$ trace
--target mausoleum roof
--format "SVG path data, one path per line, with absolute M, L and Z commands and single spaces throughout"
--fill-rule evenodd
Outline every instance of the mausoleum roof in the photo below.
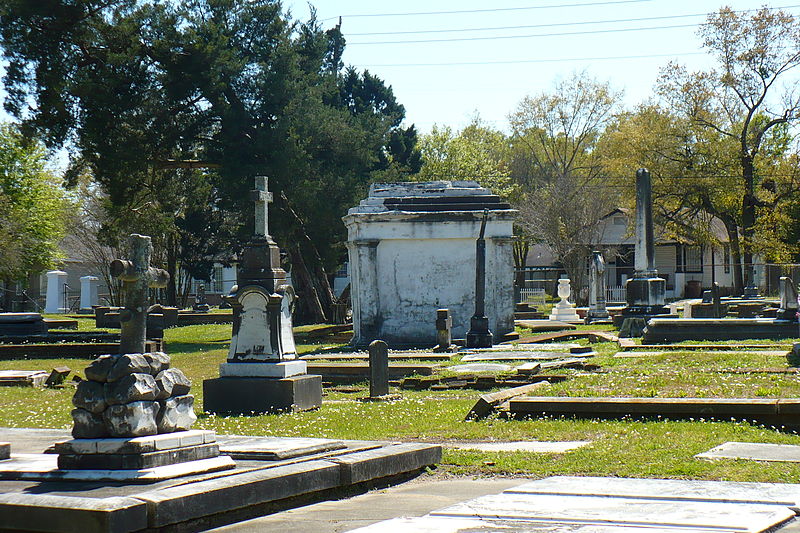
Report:
M 476 181 L 435 181 L 429 182 L 377 183 L 371 185 L 368 197 L 357 206 L 348 211 L 348 215 L 396 211 L 415 212 L 434 212 L 500 210 L 510 210 L 511 206 L 489 190 L 480 186 Z

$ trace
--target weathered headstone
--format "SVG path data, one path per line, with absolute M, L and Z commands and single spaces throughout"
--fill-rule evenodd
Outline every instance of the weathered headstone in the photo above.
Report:
M 486 246 L 484 237 L 488 215 L 488 208 L 484 212 L 479 236 L 476 242 L 476 265 L 475 298 L 475 312 L 470 321 L 470 328 L 466 335 L 466 348 L 480 348 L 491 347 L 493 343 L 492 333 L 489 328 L 489 320 L 485 313 L 485 285 L 486 263 Z
M 320 407 L 322 391 L 321 376 L 307 375 L 307 362 L 297 359 L 292 327 L 292 310 L 295 298 L 293 288 L 287 284 L 285 271 L 281 268 L 279 248 L 268 232 L 268 205 L 272 200 L 272 194 L 267 189 L 267 177 L 257 175 L 251 196 L 255 206 L 255 233 L 242 253 L 238 281 L 227 298 L 233 308 L 234 314 L 232 338 L 227 361 L 220 366 L 220 379 L 204 380 L 204 408 L 207 412 L 222 413 L 247 413 L 309 410 Z
M 150 266 L 150 260 L 153 250 L 151 237 L 132 233 L 129 237 L 130 254 L 131 260 L 114 259 L 109 267 L 112 276 L 123 281 L 123 285 L 125 297 L 125 309 L 120 312 L 121 329 L 120 354 L 145 352 L 146 324 L 148 305 L 148 288 L 165 288 L 169 280 L 169 275 L 166 271 Z
M 452 325 L 452 318 L 449 309 L 438 309 L 437 312 L 436 324 L 437 336 L 437 345 L 434 349 L 434 352 L 441 353 L 451 351 L 452 339 L 451 335 Z
M 66 313 L 68 309 L 65 290 L 66 286 L 67 276 L 66 272 L 55 270 L 57 271 L 50 271 L 46 273 L 47 279 L 46 299 L 45 310 L 46 313 Z
M 783 275 L 779 280 L 780 303 L 780 307 L 778 311 L 777 318 L 794 321 L 798 321 L 798 294 L 797 287 L 791 278 Z
M 665 307 L 666 285 L 666 280 L 659 277 L 655 265 L 655 247 L 652 212 L 652 188 L 649 170 L 641 168 L 636 172 L 636 232 L 634 265 L 635 269 L 633 277 L 626 282 L 626 294 L 627 306 L 621 311 L 623 320 L 630 317 L 646 319 L 653 316 L 669 314 L 669 310 Z
M 80 313 L 89 313 L 93 312 L 93 308 L 98 305 L 98 285 L 99 279 L 95 276 L 84 276 L 80 278 L 81 285 L 80 308 Z
M 563 278 L 558 280 L 558 284 L 557 293 L 560 298 L 560 300 L 553 308 L 549 316 L 549 320 L 567 322 L 574 322 L 581 321 L 575 310 L 575 305 L 568 301 L 571 293 L 570 279 Z
M 597 320 L 605 320 L 609 318 L 609 314 L 606 307 L 606 281 L 605 274 L 606 268 L 602 252 L 593 250 L 590 268 L 589 303 L 589 307 L 586 317 L 586 323 L 590 323 Z
M 388 362 L 388 346 L 384 341 L 376 340 L 369 344 L 370 391 L 370 397 L 375 398 L 384 396 L 389 393 Z

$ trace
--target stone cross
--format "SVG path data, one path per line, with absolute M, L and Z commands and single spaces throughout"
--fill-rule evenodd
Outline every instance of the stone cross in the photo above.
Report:
M 273 197 L 272 193 L 268 191 L 268 177 L 264 176 L 255 176 L 255 190 L 251 190 L 251 198 L 255 204 L 255 228 L 254 235 L 258 237 L 266 237 L 269 235 L 268 226 L 268 204 L 273 201 Z
M 121 331 L 120 354 L 143 353 L 145 349 L 146 323 L 148 307 L 148 288 L 162 288 L 166 286 L 169 280 L 169 274 L 164 270 L 149 266 L 153 250 L 151 237 L 132 233 L 129 237 L 130 254 L 131 260 L 114 259 L 110 265 L 111 276 L 123 281 L 126 308 L 120 313 Z
M 636 174 L 636 232 L 634 264 L 636 273 L 645 273 L 649 276 L 656 276 L 654 260 L 655 256 L 652 207 L 652 192 L 651 177 L 648 169 L 640 168 Z

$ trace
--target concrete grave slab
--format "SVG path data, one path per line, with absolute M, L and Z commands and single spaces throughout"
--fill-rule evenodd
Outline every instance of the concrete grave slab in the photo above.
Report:
M 462 443 L 446 446 L 453 448 L 463 450 L 473 450 L 489 452 L 520 452 L 543 453 L 564 453 L 587 445 L 591 443 L 590 441 L 571 441 L 555 442 L 533 441 L 519 441 L 517 442 L 484 442 Z
M 688 352 L 692 351 L 694 355 L 752 355 L 774 357 L 785 357 L 787 354 L 787 350 L 759 350 L 737 351 L 731 351 L 711 350 L 707 351 L 691 350 L 685 350 Z M 631 358 L 654 357 L 675 354 L 679 350 L 661 351 L 627 351 L 619 352 L 614 355 L 615 358 Z
M 704 481 L 696 480 L 669 480 L 599 477 L 555 476 L 519 485 L 504 492 L 560 496 L 600 496 L 608 498 L 635 498 L 643 500 L 659 500 L 759 504 L 793 507 L 800 503 L 800 484 Z
M 561 352 L 553 352 L 543 351 L 539 352 L 529 351 L 520 352 L 514 351 L 492 351 L 494 352 L 476 353 L 470 353 L 463 356 L 461 360 L 464 362 L 481 361 L 541 361 L 562 359 L 566 357 L 589 357 L 595 355 L 594 352 L 583 354 L 572 354 Z
M 347 447 L 343 441 L 326 439 L 310 438 L 264 437 L 239 436 L 234 435 L 221 437 L 219 441 L 221 453 L 236 459 L 272 460 L 281 460 L 305 456 L 317 453 L 343 449 Z
M 459 351 L 462 353 L 477 353 L 499 351 L 553 351 L 568 352 L 572 349 L 581 347 L 581 345 L 576 343 L 520 343 L 516 344 L 507 344 L 497 345 L 487 348 L 483 348 L 463 349 Z
M 511 371 L 513 367 L 509 365 L 489 363 L 471 363 L 469 364 L 464 364 L 451 366 L 447 368 L 447 370 L 458 373 L 476 373 L 485 372 L 498 373 Z
M 43 386 L 49 374 L 44 371 L 32 370 L 34 371 L 18 370 L 0 370 L 0 386 L 14 386 L 37 387 Z
M 758 461 L 779 462 L 800 462 L 800 446 L 796 445 L 761 443 L 733 442 L 727 442 L 708 451 L 695 455 L 696 458 L 705 459 L 742 459 Z
M 731 531 L 761 532 L 794 518 L 795 513 L 787 507 L 767 504 L 743 504 L 732 505 L 728 503 L 708 502 L 642 500 L 638 498 L 613 498 L 590 496 L 575 496 L 569 497 L 508 492 L 498 495 L 486 496 L 433 512 L 430 516 L 437 516 L 515 520 L 526 520 L 575 525 L 609 525 L 693 529 L 713 529 Z

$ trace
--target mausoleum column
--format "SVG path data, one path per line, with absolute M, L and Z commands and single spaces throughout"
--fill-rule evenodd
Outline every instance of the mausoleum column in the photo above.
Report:
M 68 310 L 66 306 L 65 288 L 67 277 L 67 273 L 63 271 L 55 270 L 46 273 L 47 279 L 47 285 L 45 313 L 66 313 Z
M 377 249 L 380 241 L 376 239 L 364 239 L 350 242 L 351 274 L 351 294 L 353 298 L 354 337 L 352 343 L 357 344 L 368 343 L 375 339 L 380 328 L 380 301 L 378 281 L 378 266 Z

